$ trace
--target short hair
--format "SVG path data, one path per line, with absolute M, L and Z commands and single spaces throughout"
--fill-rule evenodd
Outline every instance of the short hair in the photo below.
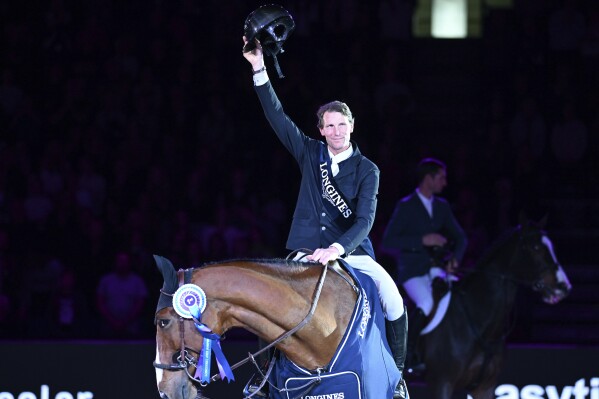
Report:
M 434 175 L 441 169 L 446 170 L 446 165 L 442 161 L 432 158 L 424 158 L 418 163 L 417 170 L 417 177 L 419 185 L 424 179 L 428 175 Z
M 354 120 L 350 109 L 347 104 L 340 101 L 333 101 L 320 106 L 317 112 L 318 124 L 317 123 L 318 128 L 324 128 L 324 122 L 323 117 L 326 112 L 338 112 L 349 118 L 349 123 L 353 124 Z

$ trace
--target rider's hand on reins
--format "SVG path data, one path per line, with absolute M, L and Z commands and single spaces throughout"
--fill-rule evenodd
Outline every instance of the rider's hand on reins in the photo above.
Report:
M 334 260 L 338 258 L 340 254 L 337 248 L 332 246 L 327 248 L 319 248 L 315 250 L 312 255 L 307 255 L 307 259 L 311 261 L 319 262 L 324 265 L 325 265 L 330 261 Z
M 437 233 L 431 233 L 424 235 L 422 238 L 422 244 L 425 246 L 430 246 L 428 247 L 437 246 L 441 247 L 443 246 L 447 243 L 447 239 L 442 235 Z

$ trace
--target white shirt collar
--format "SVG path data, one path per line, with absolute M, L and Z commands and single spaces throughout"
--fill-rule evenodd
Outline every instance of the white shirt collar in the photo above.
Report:
M 332 163 L 339 163 L 349 158 L 353 153 L 353 147 L 350 143 L 350 145 L 347 149 L 336 155 L 333 155 L 329 148 L 329 155 L 331 158 Z
M 349 148 L 336 155 L 333 155 L 329 149 L 329 155 L 331 158 L 331 171 L 334 178 L 338 173 L 339 171 L 339 163 L 347 159 L 352 155 L 353 151 L 353 146 L 350 144 Z
M 432 218 L 433 216 L 433 211 L 432 206 L 434 198 L 432 195 L 430 199 L 426 197 L 420 192 L 418 188 L 417 187 L 416 192 L 427 211 L 430 217 Z

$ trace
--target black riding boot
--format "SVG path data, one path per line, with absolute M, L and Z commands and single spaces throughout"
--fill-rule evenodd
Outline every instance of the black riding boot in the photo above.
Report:
M 393 398 L 396 399 L 409 399 L 409 395 L 405 381 L 403 378 L 403 372 L 407 348 L 406 346 L 407 342 L 408 320 L 407 311 L 406 309 L 401 317 L 393 321 L 385 320 L 387 338 L 394 361 L 401 374 L 401 378 L 396 388 L 395 387 Z
M 260 366 L 260 370 L 254 373 L 246 385 L 243 390 L 243 394 L 246 396 L 253 394 L 252 398 L 265 398 L 269 397 L 269 386 L 268 381 L 263 383 L 264 377 L 263 377 L 267 372 L 272 356 L 273 349 L 271 348 L 257 357 L 256 361 Z M 268 345 L 265 341 L 259 338 L 258 347 L 261 349 Z
M 407 347 L 406 370 L 408 374 L 418 374 L 425 370 L 425 366 L 418 349 L 418 345 L 420 336 L 420 333 L 424 327 L 426 322 L 426 316 L 420 308 L 415 308 L 410 317 L 410 327 L 408 332 Z

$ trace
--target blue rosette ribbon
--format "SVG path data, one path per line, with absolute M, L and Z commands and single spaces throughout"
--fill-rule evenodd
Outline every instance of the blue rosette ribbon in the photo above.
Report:
M 220 343 L 221 337 L 200 321 L 201 315 L 198 305 L 194 305 L 189 309 L 194 321 L 194 324 L 199 333 L 203 336 L 203 345 L 196 369 L 194 377 L 204 383 L 208 383 L 210 379 L 211 357 L 211 351 L 215 356 L 221 379 L 223 380 L 227 379 L 229 383 L 234 380 L 233 372 L 222 350 Z

